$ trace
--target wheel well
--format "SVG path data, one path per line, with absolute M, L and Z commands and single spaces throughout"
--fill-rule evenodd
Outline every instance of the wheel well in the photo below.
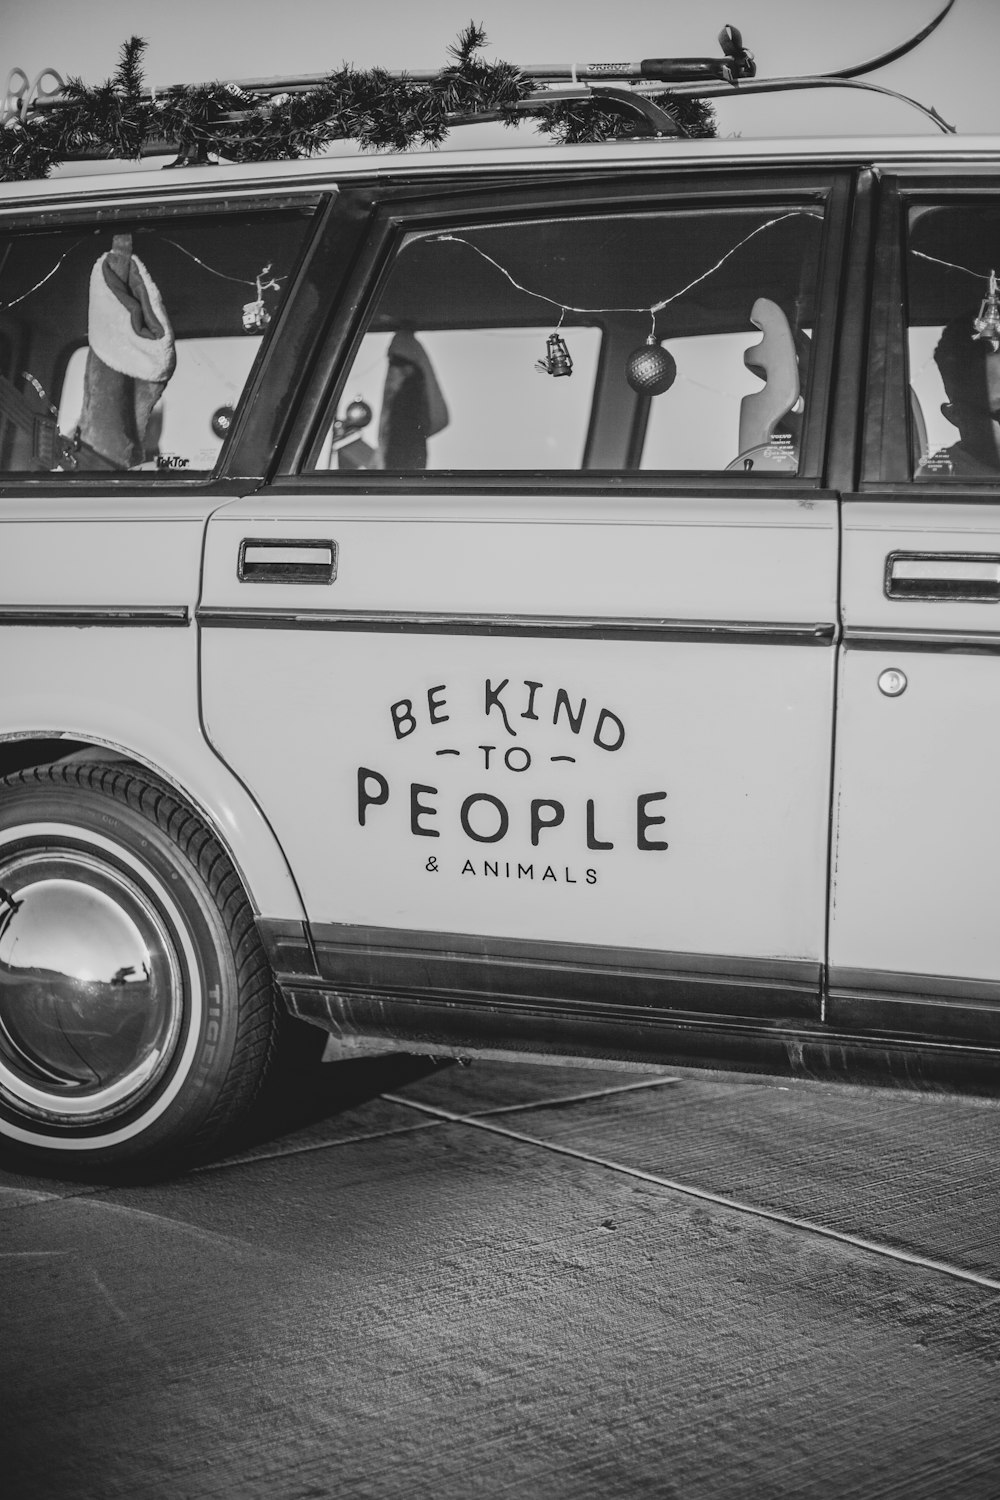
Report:
M 0 742 L 0 777 L 25 769 L 65 759 L 97 748 L 87 743 L 60 738 L 24 738 Z
M 249 799 L 248 817 L 237 823 L 241 841 L 246 836 L 249 849 L 236 848 L 226 833 L 234 830 L 214 816 L 211 784 L 203 801 L 196 798 L 183 785 L 123 748 L 118 748 L 88 740 L 38 734 L 0 740 L 0 778 L 62 761 L 111 763 L 161 785 L 172 797 L 199 818 L 225 848 L 254 910 L 260 910 L 260 890 L 266 894 L 265 906 L 274 911 L 289 908 L 301 916 L 302 900 L 273 829 L 253 801 L 252 794 L 237 781 L 235 792 Z M 271 841 L 269 848 L 262 845 L 262 835 Z M 251 870 L 242 856 L 249 852 Z

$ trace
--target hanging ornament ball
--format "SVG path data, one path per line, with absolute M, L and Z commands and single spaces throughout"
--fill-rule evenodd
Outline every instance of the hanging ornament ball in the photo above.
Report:
M 232 406 L 222 406 L 213 413 L 211 420 L 211 427 L 213 432 L 217 437 L 224 438 L 228 433 L 232 425 L 234 410 Z
M 359 430 L 369 424 L 372 419 L 372 408 L 360 398 L 356 398 L 347 406 L 344 416 L 345 427 L 355 430 Z
M 664 393 L 671 387 L 676 376 L 676 364 L 671 354 L 650 338 L 645 345 L 635 350 L 628 356 L 625 369 L 627 383 L 639 394 L 652 396 Z

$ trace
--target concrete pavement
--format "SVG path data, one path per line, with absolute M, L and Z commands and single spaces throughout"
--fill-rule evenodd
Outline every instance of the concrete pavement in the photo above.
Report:
M 0 1474 L 7 1499 L 189 1497 L 277 1500 L 423 1499 L 755 1496 L 932 1497 L 1000 1496 L 1000 1265 L 997 1108 L 961 1100 L 825 1086 L 683 1078 L 661 1071 L 478 1062 L 468 1068 L 390 1057 L 328 1066 L 291 1128 L 237 1157 L 162 1184 L 107 1188 L 0 1174 L 0 1251 L 5 1285 L 0 1346 Z

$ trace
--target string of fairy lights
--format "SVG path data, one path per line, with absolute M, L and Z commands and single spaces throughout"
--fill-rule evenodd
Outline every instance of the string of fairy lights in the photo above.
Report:
M 561 331 L 566 315 L 647 314 L 650 319 L 650 331 L 645 343 L 631 352 L 626 361 L 625 372 L 626 380 L 637 393 L 648 396 L 661 394 L 668 390 L 676 378 L 676 364 L 670 351 L 659 346 L 657 330 L 657 315 L 717 272 L 728 260 L 759 235 L 788 219 L 815 215 L 812 210 L 793 209 L 774 216 L 760 224 L 730 247 L 710 266 L 677 290 L 647 305 L 583 306 L 572 304 L 524 285 L 501 262 L 466 237 L 451 232 L 431 236 L 432 242 L 449 242 L 466 246 L 491 265 L 519 292 L 559 309 L 559 318 L 554 331 L 547 338 L 545 356 L 536 362 L 536 370 L 554 377 L 566 377 L 573 373 L 572 357 Z

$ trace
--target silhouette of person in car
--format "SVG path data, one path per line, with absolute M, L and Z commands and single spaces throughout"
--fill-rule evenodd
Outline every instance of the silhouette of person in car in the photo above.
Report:
M 960 441 L 932 454 L 920 464 L 921 475 L 950 474 L 959 477 L 991 476 L 1000 473 L 1000 350 L 994 351 L 989 338 L 975 338 L 972 315 L 952 320 L 946 325 L 934 353 L 948 399 L 941 407 L 942 413 L 960 432 Z

